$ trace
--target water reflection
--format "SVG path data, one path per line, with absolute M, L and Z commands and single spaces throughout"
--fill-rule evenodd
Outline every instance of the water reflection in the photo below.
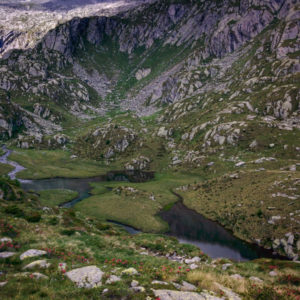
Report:
M 46 179 L 34 180 L 22 183 L 22 187 L 26 190 L 32 190 L 39 191 L 43 190 L 60 189 L 66 189 L 73 190 L 78 192 L 78 197 L 71 201 L 62 205 L 64 207 L 71 207 L 80 201 L 90 196 L 91 187 L 90 183 L 102 182 L 107 181 L 114 181 L 143 182 L 151 179 L 155 176 L 153 172 L 131 171 L 111 171 L 104 175 L 91 178 L 84 178 L 80 179 L 74 178 L 58 178 Z
M 236 238 L 228 231 L 218 224 L 205 218 L 201 215 L 186 207 L 181 202 L 177 202 L 169 211 L 160 212 L 160 216 L 169 224 L 170 229 L 169 234 L 178 238 L 180 242 L 192 244 L 197 246 L 205 253 L 214 258 L 224 257 L 239 261 L 244 261 L 262 257 L 273 257 L 272 252 L 244 242 Z

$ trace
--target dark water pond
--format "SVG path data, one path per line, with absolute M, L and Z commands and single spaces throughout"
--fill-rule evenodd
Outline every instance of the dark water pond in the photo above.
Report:
M 196 245 L 205 253 L 214 258 L 218 258 L 223 257 L 232 259 L 236 261 L 245 261 L 263 257 L 270 257 L 275 258 L 271 250 L 267 250 L 245 242 L 235 237 L 231 233 L 215 222 L 211 221 L 194 211 L 186 207 L 182 202 L 178 202 L 168 211 L 161 212 L 160 215 L 169 225 L 170 229 L 169 234 L 178 238 L 179 242 Z
M 22 183 L 22 187 L 26 190 L 32 190 L 37 191 L 53 189 L 67 189 L 79 192 L 78 193 L 78 197 L 69 202 L 61 205 L 66 208 L 74 206 L 78 202 L 90 196 L 91 187 L 89 183 L 105 182 L 109 181 L 130 182 L 144 182 L 154 178 L 154 172 L 129 171 L 122 171 L 111 171 L 104 175 L 90 178 L 74 178 L 76 179 L 68 178 L 59 178 L 45 179 L 35 180 L 29 181 Z

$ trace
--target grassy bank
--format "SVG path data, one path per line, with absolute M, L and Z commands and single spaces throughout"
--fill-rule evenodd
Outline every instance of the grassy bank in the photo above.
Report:
M 76 158 L 72 159 L 71 156 L 72 154 L 66 151 L 58 150 L 16 150 L 11 154 L 10 159 L 17 162 L 27 169 L 18 174 L 19 177 L 25 179 L 37 179 L 59 177 L 77 178 L 90 177 L 107 173 L 108 168 L 103 163 L 91 160 L 77 159 Z
M 57 206 L 65 202 L 71 201 L 71 200 L 75 199 L 78 195 L 78 193 L 74 191 L 65 189 L 55 189 L 51 190 L 47 190 L 39 191 L 40 199 L 41 204 L 45 206 L 52 207 Z
M 180 192 L 184 199 L 184 203 L 189 207 L 197 211 L 210 219 L 217 221 L 227 228 L 233 231 L 235 235 L 245 240 L 251 241 L 255 241 L 259 240 L 262 245 L 267 246 L 271 246 L 274 239 L 283 237 L 289 232 L 295 232 L 299 231 L 299 224 L 300 218 L 298 212 L 300 208 L 300 203 L 297 199 L 297 194 L 299 194 L 299 172 L 269 170 L 259 171 L 242 171 L 237 173 L 233 176 L 228 175 L 216 178 L 208 181 L 195 184 Z M 272 222 L 272 216 L 276 216 L 279 219 Z
M 144 183 L 112 182 L 104 182 L 93 184 L 92 196 L 76 204 L 76 210 L 88 215 L 101 219 L 107 219 L 117 221 L 129 225 L 147 232 L 162 232 L 168 229 L 167 224 L 155 215 L 166 206 L 178 201 L 178 199 L 171 191 L 177 187 L 201 179 L 199 175 L 195 174 L 181 173 L 161 173 L 155 175 L 154 179 Z

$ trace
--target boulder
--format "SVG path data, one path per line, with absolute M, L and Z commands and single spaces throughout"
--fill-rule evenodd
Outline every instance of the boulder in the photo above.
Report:
M 130 288 L 135 292 L 140 293 L 145 292 L 145 288 L 141 286 L 138 286 Z
M 78 268 L 70 271 L 66 273 L 66 276 L 72 281 L 80 288 L 84 287 L 85 288 L 92 288 L 97 287 L 102 285 L 101 281 L 104 273 L 97 267 L 95 266 L 88 266 L 86 267 Z
M 0 258 L 4 258 L 2 259 L 8 258 L 16 254 L 15 252 L 0 252 Z
M 195 291 L 197 289 L 195 285 L 194 287 L 194 285 L 189 283 L 185 281 L 182 282 L 181 290 L 184 291 Z
M 233 300 L 241 300 L 240 296 L 235 293 L 231 290 L 225 287 L 220 284 L 215 282 L 215 286 L 219 289 L 225 294 L 228 299 Z
M 224 270 L 226 270 L 231 266 L 233 265 L 230 263 L 226 263 L 228 264 L 223 264 L 222 266 L 222 270 L 226 271 Z
M 139 282 L 135 280 L 132 280 L 131 285 L 131 287 L 137 287 L 139 284 Z
M 271 271 L 270 273 L 269 271 L 269 275 L 272 277 L 275 277 L 279 274 L 275 271 Z
M 191 259 L 185 259 L 185 263 L 188 264 L 197 263 L 201 261 L 202 260 L 198 257 L 194 257 Z
M 230 275 L 230 277 L 237 280 L 241 280 L 245 278 L 239 274 L 232 274 L 234 275 Z
M 121 278 L 115 275 L 112 275 L 107 279 L 106 284 L 111 284 L 116 282 L 121 281 Z
M 153 290 L 154 293 L 156 298 L 162 300 L 208 300 L 206 299 L 213 300 L 220 300 L 223 298 L 219 298 L 214 296 L 208 295 L 204 293 L 199 294 L 194 292 L 185 292 L 181 291 L 165 290 Z
M 190 266 L 189 264 L 190 269 L 193 270 L 198 268 L 199 266 L 195 264 L 191 264 Z
M 23 260 L 27 258 L 35 257 L 45 255 L 48 253 L 46 251 L 34 249 L 29 249 L 31 250 L 28 250 L 22 254 L 20 255 L 20 259 Z
M 251 281 L 259 283 L 263 283 L 263 280 L 257 277 L 252 276 L 248 279 Z
M 151 69 L 149 68 L 145 68 L 147 69 L 141 69 L 136 72 L 135 76 L 138 81 L 146 77 L 151 73 Z
M 1 244 L 3 241 L 3 243 L 8 242 L 10 242 L 11 244 L 12 240 L 13 239 L 6 237 L 4 237 L 0 239 Z
M 36 261 L 35 261 L 25 266 L 23 269 L 32 269 L 37 267 L 40 268 L 47 268 L 52 264 L 46 262 L 48 261 L 45 260 L 38 260 Z
M 153 285 L 169 285 L 169 283 L 162 281 L 155 280 L 150 283 Z
M 139 272 L 135 269 L 133 268 L 129 268 L 122 271 L 123 276 L 124 275 L 128 275 L 132 276 L 133 275 L 137 275 L 138 273 Z
M 17 273 L 13 276 L 18 277 L 28 277 L 36 279 L 48 279 L 49 277 L 45 275 L 38 272 L 31 273 L 29 272 L 24 272 L 20 273 Z

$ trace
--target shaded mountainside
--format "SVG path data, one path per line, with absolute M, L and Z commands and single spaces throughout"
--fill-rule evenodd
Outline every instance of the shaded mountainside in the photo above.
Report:
M 297 80 L 299 44 L 299 13 L 297 4 L 292 1 L 261 1 L 254 7 L 248 0 L 239 3 L 215 1 L 197 4 L 192 2 L 169 4 L 166 0 L 144 6 L 137 10 L 110 17 L 76 18 L 50 31 L 35 49 L 24 52 L 12 52 L 7 60 L 2 61 L 0 84 L 1 88 L 12 93 L 12 101 L 25 101 L 29 109 L 34 113 L 34 105 L 42 105 L 44 110 L 53 105 L 53 114 L 58 116 L 57 110 L 63 107 L 75 115 L 88 118 L 94 112 L 98 114 L 114 108 L 129 109 L 143 115 L 153 114 L 161 104 L 177 102 L 190 97 L 197 97 L 197 101 L 189 101 L 193 104 L 198 101 L 204 103 L 203 96 L 207 97 L 211 93 L 218 93 L 220 98 L 236 96 L 243 91 L 252 92 L 252 86 L 261 81 L 284 85 Z M 291 96 L 281 91 L 278 102 L 273 100 L 273 95 L 269 95 L 271 103 L 259 103 L 260 107 L 276 117 L 286 117 L 297 108 L 299 102 L 297 90 Z
M 107 16 L 77 17 L 59 25 L 45 34 L 33 49 L 11 51 L 0 62 L 0 137 L 21 149 L 64 149 L 66 153 L 80 158 L 97 160 L 109 167 L 116 164 L 119 168 L 155 170 L 161 172 L 186 171 L 199 174 L 209 182 L 202 184 L 198 178 L 178 189 L 190 196 L 187 205 L 231 229 L 237 236 L 276 250 L 297 260 L 300 249 L 299 240 L 300 208 L 299 204 L 300 108 L 300 6 L 297 0 L 185 1 L 162 1 L 143 4 L 134 9 Z M 228 202 L 223 199 L 220 191 L 223 184 L 229 196 L 235 196 Z M 240 183 L 246 186 L 256 185 L 255 189 L 240 190 Z M 150 211 L 154 217 L 162 206 L 158 205 Z M 107 200 L 118 197 L 107 192 Z M 138 226 L 133 219 L 127 221 L 133 226 Z M 110 217 L 114 219 L 120 212 L 115 211 Z M 241 210 L 250 211 L 249 215 L 241 214 Z M 260 197 L 256 193 L 257 189 L 262 191 Z

